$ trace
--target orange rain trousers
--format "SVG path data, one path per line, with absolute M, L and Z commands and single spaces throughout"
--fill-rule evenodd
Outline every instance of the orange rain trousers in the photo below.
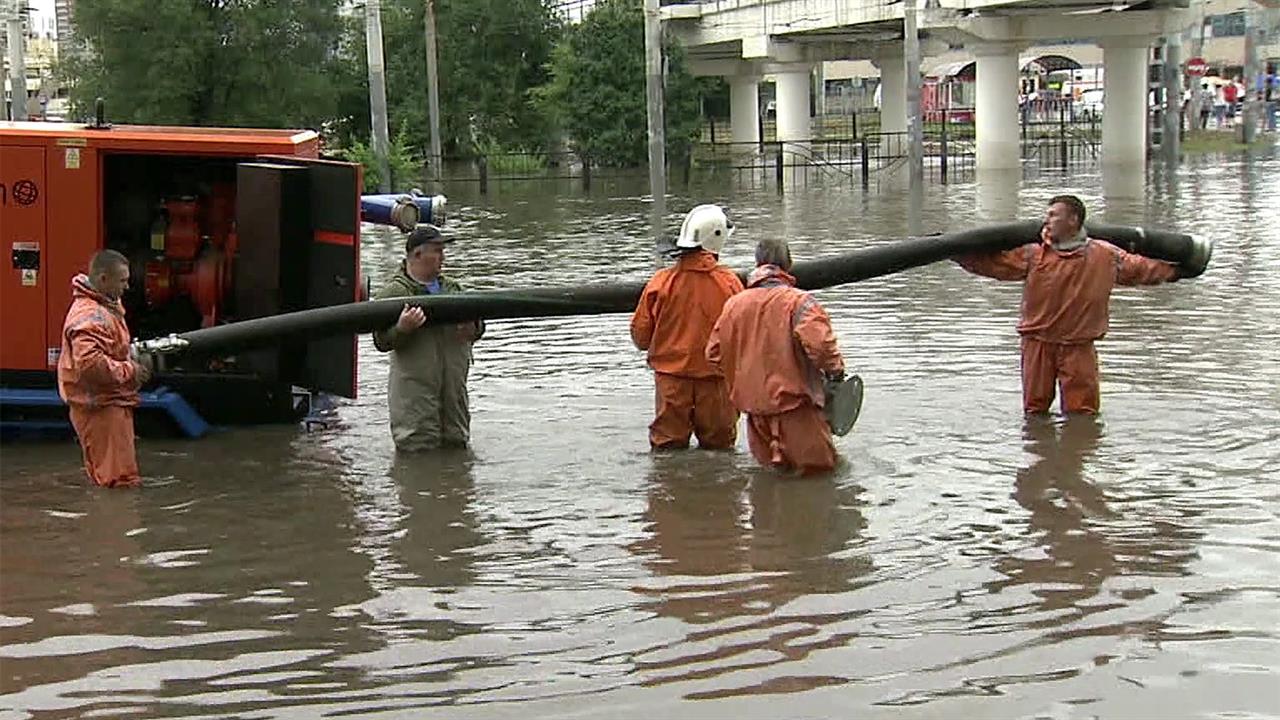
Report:
M 112 406 L 90 407 L 70 405 L 70 418 L 82 446 L 85 470 L 89 477 L 96 485 L 106 487 L 132 487 L 140 485 L 140 478 L 136 459 L 133 414 L 133 407 Z
M 1024 411 L 1028 413 L 1047 413 L 1055 397 L 1055 386 L 1060 387 L 1062 413 L 1098 414 L 1100 406 L 1100 384 L 1097 357 L 1093 342 L 1068 344 L 1048 342 L 1024 336 L 1021 343 L 1022 357 L 1022 379 Z
M 751 452 L 759 463 L 768 467 L 797 469 L 803 476 L 828 472 L 834 469 L 836 457 L 832 436 L 823 411 L 812 404 L 806 403 L 780 414 L 747 416 L 748 441 Z
M 686 378 L 659 372 L 655 374 L 655 418 L 649 427 L 650 444 L 656 448 L 688 448 L 691 435 L 696 435 L 700 447 L 704 449 L 729 449 L 735 445 L 738 413 L 730 401 L 728 386 L 724 379 L 719 377 L 701 378 Z

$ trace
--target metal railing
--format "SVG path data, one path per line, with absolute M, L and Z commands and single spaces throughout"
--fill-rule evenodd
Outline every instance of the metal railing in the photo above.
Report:
M 867 133 L 858 138 L 835 139 L 825 138 L 754 143 L 700 143 L 693 154 L 698 165 L 714 172 L 730 172 L 740 175 L 752 175 L 772 180 L 780 190 L 793 183 L 806 184 L 816 180 L 854 183 L 868 189 L 874 180 L 877 184 L 907 165 L 907 133 Z M 926 178 L 945 183 L 972 175 L 974 154 L 971 140 L 951 139 L 945 129 L 925 132 L 924 161 Z
M 671 181 L 688 183 L 693 176 L 729 172 L 775 182 L 779 188 L 812 181 L 857 183 L 867 188 L 906 168 L 907 134 L 902 132 L 880 132 L 878 114 L 864 112 L 813 118 L 811 138 L 778 142 L 772 121 L 762 124 L 761 142 L 725 142 L 730 135 L 727 121 L 710 121 L 689 153 L 668 153 Z M 611 163 L 600 163 L 570 149 L 551 151 L 505 151 L 444 158 L 445 175 L 450 183 L 476 183 L 481 194 L 487 194 L 493 182 L 572 181 L 589 191 L 595 178 L 643 177 L 645 167 L 621 167 Z M 1052 168 L 1098 160 L 1101 128 L 1096 114 L 1069 113 L 1067 104 L 1060 104 L 1053 119 L 1044 111 L 1031 109 L 1023 113 L 1019 131 L 1022 159 L 1027 163 Z M 929 113 L 923 125 L 925 179 L 945 183 L 970 179 L 975 168 L 975 129 L 970 114 L 960 114 L 961 122 L 944 110 Z

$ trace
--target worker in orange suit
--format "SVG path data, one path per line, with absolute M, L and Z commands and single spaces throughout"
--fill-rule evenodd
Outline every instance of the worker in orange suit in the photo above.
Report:
M 1021 337 L 1023 404 L 1025 413 L 1047 413 L 1055 397 L 1055 385 L 1060 386 L 1062 413 L 1099 413 L 1100 403 L 1099 370 L 1094 342 L 1108 331 L 1110 294 L 1115 285 L 1155 285 L 1180 278 L 1176 265 L 1128 253 L 1102 240 L 1089 238 L 1084 228 L 1086 210 L 1080 198 L 1064 194 L 1051 199 L 1045 217 L 1040 242 L 1001 252 L 957 257 L 958 265 L 973 273 L 1002 280 L 1025 281 L 1018 331 Z
M 631 319 L 630 332 L 637 348 L 648 351 L 648 363 L 655 373 L 655 417 L 649 428 L 649 441 L 653 449 L 688 448 L 691 436 L 695 434 L 702 449 L 728 449 L 735 444 L 738 415 L 730 400 L 722 374 L 705 359 L 705 347 L 712 328 L 727 300 L 744 289 L 735 273 L 718 262 L 718 255 L 734 229 L 723 209 L 715 205 L 699 205 L 687 214 L 675 245 L 680 257 L 674 266 L 658 271 L 647 284 Z
M 838 381 L 844 378 L 844 363 L 827 313 L 811 295 L 794 287 L 796 279 L 788 273 L 793 263 L 786 241 L 766 238 L 756 248 L 756 268 L 749 277 L 746 290 L 730 299 L 712 330 L 706 349 L 707 361 L 724 372 L 734 406 L 747 415 L 748 442 L 753 456 L 763 465 L 809 475 L 832 471 L 837 456 L 824 412 L 824 380 Z
M 130 273 L 128 260 L 116 250 L 102 250 L 91 259 L 88 275 L 79 274 L 72 281 L 73 302 L 64 322 L 61 351 L 57 368 L 59 393 L 69 407 L 71 420 L 82 447 L 86 472 L 95 485 L 110 487 L 138 486 L 140 482 L 135 452 L 133 412 L 139 401 L 138 390 L 151 377 L 150 365 L 131 355 L 129 330 L 125 322 L 121 297 L 128 287 Z

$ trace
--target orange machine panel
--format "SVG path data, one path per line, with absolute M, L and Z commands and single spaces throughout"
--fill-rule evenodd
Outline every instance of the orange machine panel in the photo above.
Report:
M 315 158 L 319 155 L 319 137 L 314 131 L 228 128 L 206 128 L 118 125 L 101 129 L 74 123 L 0 122 L 0 139 L 20 142 L 77 143 L 103 151 L 164 154 L 252 156 L 270 154 Z
M 60 349 L 61 330 L 65 315 L 71 304 L 71 280 L 78 273 L 85 272 L 92 255 L 103 246 L 101 221 L 102 215 L 100 157 L 96 148 L 52 142 L 45 151 L 47 184 L 50 203 L 47 223 L 49 246 L 45 263 L 48 282 L 46 332 L 52 351 L 49 355 L 54 358 Z M 54 363 L 46 369 L 56 369 Z
M 92 254 L 104 246 L 104 156 L 116 153 L 135 155 L 250 158 L 265 154 L 315 159 L 319 154 L 319 136 L 310 130 L 168 127 L 118 125 L 102 128 L 72 123 L 0 122 L 0 182 L 3 186 L 0 209 L 0 288 L 0 368 L 7 370 L 54 370 L 60 343 L 61 326 L 71 299 L 70 282 L 74 275 L 84 271 Z
M 44 147 L 0 145 L 0 261 L 3 265 L 0 269 L 0 367 L 24 370 L 44 370 L 48 363 L 45 320 L 48 279 L 45 264 L 48 248 L 46 240 L 46 214 L 45 151 Z

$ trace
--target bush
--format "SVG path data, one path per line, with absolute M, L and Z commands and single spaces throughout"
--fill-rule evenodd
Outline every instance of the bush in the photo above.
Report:
M 477 142 L 475 150 L 478 156 L 484 157 L 490 171 L 500 173 L 534 172 L 544 170 L 548 165 L 547 157 L 544 153 L 535 151 L 528 151 L 521 148 L 512 149 L 504 147 L 497 141 L 490 139 L 484 139 Z
M 394 191 L 407 190 L 422 183 L 424 163 L 422 158 L 415 153 L 408 142 L 403 128 L 390 142 L 388 162 L 391 174 L 391 181 L 388 186 Z M 364 168 L 364 191 L 369 194 L 378 192 L 381 179 L 381 171 L 371 144 L 366 144 L 358 139 L 354 139 L 350 146 L 335 148 L 334 155 L 347 161 L 361 164 Z
M 647 124 L 644 17 L 640 0 L 598 0 L 580 23 L 569 28 L 550 54 L 551 81 L 533 91 L 534 104 L 563 130 L 575 151 L 590 158 L 595 166 L 630 167 L 647 164 Z M 668 148 L 676 158 L 685 156 L 701 131 L 701 94 L 703 86 L 685 70 L 685 54 L 679 45 L 668 38 L 664 43 L 668 71 L 664 79 L 665 140 Z

